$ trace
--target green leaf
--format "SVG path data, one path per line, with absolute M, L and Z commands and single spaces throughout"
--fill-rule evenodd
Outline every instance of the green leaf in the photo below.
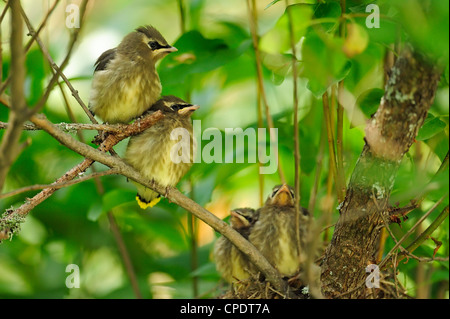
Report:
M 319 3 L 314 6 L 314 19 L 326 19 L 331 18 L 336 19 L 336 22 L 330 22 L 322 23 L 322 25 L 325 29 L 326 32 L 332 31 L 337 25 L 339 21 L 337 20 L 340 16 L 342 11 L 341 10 L 340 4 L 337 2 L 328 2 L 324 3 Z
M 244 41 L 237 47 L 233 48 L 229 47 L 222 39 L 206 39 L 199 31 L 191 31 L 184 34 L 175 42 L 174 46 L 178 48 L 178 52 L 170 55 L 163 60 L 161 64 L 159 74 L 164 87 L 183 85 L 187 80 L 189 75 L 198 74 L 204 74 L 224 65 L 237 58 L 251 46 L 251 39 Z
M 358 98 L 356 102 L 356 104 L 362 111 L 366 116 L 370 118 L 377 110 L 380 104 L 381 99 L 384 94 L 384 90 L 379 88 L 372 88 L 374 89 L 367 90 L 362 93 Z
M 266 10 L 267 9 L 278 2 L 282 0 L 275 0 L 273 1 L 266 6 L 265 9 Z
M 319 99 L 329 86 L 345 78 L 351 70 L 352 63 L 345 55 L 342 50 L 343 40 L 327 34 L 320 34 L 320 37 L 316 32 L 311 32 L 305 39 L 302 48 L 302 62 L 300 75 L 308 79 L 307 88 Z
M 294 43 L 297 43 L 305 35 L 306 31 L 310 24 L 313 13 L 313 6 L 308 4 L 297 4 L 295 5 L 291 5 L 287 7 L 284 13 L 277 22 L 275 26 L 261 38 L 260 44 L 261 50 L 274 54 L 284 53 L 291 50 L 289 20 L 289 14 L 292 18 Z
M 416 138 L 416 140 L 426 140 L 434 136 L 442 131 L 446 128 L 447 124 L 438 118 L 440 117 L 436 117 L 430 113 L 429 113 L 423 125 L 420 129 Z
M 103 203 L 102 212 L 107 212 L 118 206 L 122 205 L 123 204 L 129 203 L 135 200 L 136 192 L 136 191 L 125 189 L 117 189 L 109 192 L 104 195 L 102 199 Z
M 290 55 L 276 54 L 272 54 L 261 52 L 262 59 L 263 61 L 263 65 L 267 68 L 272 72 L 272 80 L 275 85 L 280 85 L 284 80 L 286 76 L 291 69 L 292 63 L 292 56 Z
M 89 209 L 87 215 L 87 219 L 91 221 L 97 221 L 104 211 L 103 210 L 102 203 L 99 201 L 97 201 L 93 203 Z

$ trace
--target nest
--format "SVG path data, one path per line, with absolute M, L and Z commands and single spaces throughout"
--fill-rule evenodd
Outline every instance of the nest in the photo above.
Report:
M 234 282 L 231 286 L 229 290 L 217 298 L 221 299 L 291 299 L 282 292 L 281 292 L 274 288 L 270 282 L 260 279 L 259 275 L 254 275 L 247 279 Z M 300 283 L 296 277 L 288 279 L 289 286 L 296 299 L 310 299 L 308 288 Z

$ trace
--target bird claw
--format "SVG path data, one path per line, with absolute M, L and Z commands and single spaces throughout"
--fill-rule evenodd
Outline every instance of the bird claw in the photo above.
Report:
M 100 133 L 94 137 L 94 139 L 92 141 L 93 144 L 98 145 L 99 145 L 104 142 L 104 141 L 107 137 L 110 134 L 104 131 L 100 131 Z

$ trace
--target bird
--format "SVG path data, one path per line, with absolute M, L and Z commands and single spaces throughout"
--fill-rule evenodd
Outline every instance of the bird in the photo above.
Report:
M 142 176 L 154 181 L 163 187 L 175 186 L 180 180 L 189 170 L 193 163 L 193 158 L 196 148 L 196 142 L 193 136 L 193 129 L 191 121 L 191 114 L 200 107 L 189 103 L 177 97 L 173 96 L 164 96 L 153 105 L 149 109 L 145 114 L 160 110 L 164 116 L 161 120 L 138 135 L 131 137 L 127 146 L 124 158 L 125 162 L 135 168 Z M 160 200 L 160 194 L 140 184 L 135 183 L 138 191 L 136 197 L 139 206 L 143 209 L 156 205 Z M 179 132 L 181 134 L 181 141 L 179 135 L 175 140 L 173 132 Z
M 250 241 L 262 254 L 269 262 L 274 267 L 278 270 L 283 277 L 290 277 L 298 273 L 302 261 L 307 239 L 307 233 L 309 221 L 309 212 L 304 208 L 300 207 L 299 222 L 299 233 L 300 245 L 297 244 L 295 197 L 294 189 L 286 184 L 275 186 L 265 202 L 264 206 L 259 209 L 259 219 L 255 224 L 249 236 Z M 251 272 L 256 273 L 257 269 L 253 266 Z
M 250 268 L 250 262 L 246 256 L 225 237 L 221 235 L 216 242 L 214 248 L 214 257 L 216 264 L 216 268 L 223 278 L 228 282 L 233 282 L 237 280 L 243 280 L 249 277 L 248 269 Z M 237 231 L 247 240 L 253 226 L 258 219 L 259 211 L 247 207 L 245 208 L 241 208 L 235 209 L 230 212 L 230 226 Z
M 92 114 L 96 115 L 104 121 L 111 124 L 120 123 L 128 123 L 133 119 L 139 116 L 161 97 L 162 87 L 155 64 L 169 53 L 177 51 L 175 47 L 169 45 L 159 31 L 150 25 L 146 25 L 138 28 L 124 37 L 117 47 L 106 51 L 96 61 L 89 104 L 89 108 Z

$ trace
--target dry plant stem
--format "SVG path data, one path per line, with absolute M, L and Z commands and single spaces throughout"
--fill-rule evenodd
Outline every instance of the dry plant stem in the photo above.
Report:
M 336 187 L 338 189 L 336 156 L 334 144 L 334 137 L 332 125 L 332 119 L 330 114 L 330 110 L 328 93 L 326 91 L 322 97 L 324 116 L 324 120 L 326 124 L 326 129 L 328 141 L 329 151 L 330 165 L 330 169 L 333 177 L 335 181 Z M 342 202 L 343 198 L 340 198 L 338 190 L 338 201 Z
M 83 0 L 80 6 L 80 28 L 75 28 L 71 36 L 68 47 L 67 53 L 63 61 L 59 67 L 53 60 L 51 56 L 32 26 L 27 16 L 21 7 L 22 15 L 31 36 L 35 36 L 35 39 L 39 46 L 41 51 L 49 63 L 53 71 L 54 69 L 53 75 L 42 97 L 35 106 L 30 114 L 35 114 L 41 110 L 45 104 L 51 92 L 59 77 L 61 77 L 70 89 L 74 97 L 80 104 L 85 112 L 93 123 L 97 125 L 97 122 L 79 96 L 77 92 L 62 72 L 69 62 L 72 52 L 83 24 L 84 13 L 85 13 L 88 0 Z
M 297 245 L 300 250 L 300 235 L 299 231 L 300 205 L 300 199 L 301 195 L 300 188 L 300 148 L 299 135 L 298 112 L 298 80 L 297 63 L 294 33 L 293 22 L 292 14 L 289 6 L 289 2 L 290 1 L 286 0 L 286 10 L 288 18 L 288 22 L 290 43 L 292 54 L 293 85 L 294 130 L 294 171 L 295 169 L 294 178 L 295 201 L 296 215 L 296 235 Z
M 337 174 L 338 184 L 341 188 L 338 192 L 340 197 L 345 197 L 345 174 L 343 166 L 343 121 L 344 109 L 338 97 L 337 109 L 337 125 L 336 148 Z M 340 28 L 340 37 L 345 38 L 346 19 L 341 19 Z M 346 0 L 340 0 L 341 10 L 341 18 L 342 18 L 346 11 Z M 344 90 L 344 80 L 340 80 L 338 84 L 338 96 L 342 94 Z
M 28 42 L 25 47 L 25 53 L 27 53 L 30 48 L 35 40 L 36 36 L 39 35 L 45 26 L 49 18 L 54 11 L 57 5 L 60 1 L 61 0 L 55 0 L 54 4 L 52 6 L 49 10 L 46 15 L 35 34 L 32 37 Z M 3 84 L 0 88 L 0 93 L 1 95 L 9 84 L 11 79 L 11 74 L 9 74 L 7 78 Z M 9 2 L 6 4 L 9 5 Z
M 264 86 L 264 79 L 262 69 L 262 63 L 259 48 L 259 41 L 257 31 L 258 20 L 257 15 L 257 10 L 255 0 L 247 0 L 247 6 L 248 8 L 250 29 L 252 37 L 252 41 L 255 54 L 256 65 L 258 85 L 258 90 L 264 104 L 267 123 L 269 130 L 270 138 L 271 142 L 275 142 L 275 137 L 272 132 L 274 126 L 272 117 L 270 113 L 270 108 L 268 102 L 267 97 Z M 281 182 L 285 184 L 286 180 L 281 164 L 280 159 L 278 157 L 278 172 Z
M 40 126 L 56 139 L 69 148 L 85 157 L 91 161 L 97 161 L 111 168 L 117 169 L 118 173 L 155 191 L 162 195 L 166 196 L 168 200 L 187 210 L 223 235 L 248 256 L 249 260 L 257 266 L 257 267 L 266 278 L 278 291 L 285 292 L 287 296 L 292 297 L 293 295 L 288 288 L 287 283 L 282 279 L 280 275 L 251 243 L 246 240 L 235 230 L 226 223 L 181 193 L 175 188 L 166 188 L 142 177 L 140 173 L 117 157 L 107 155 L 104 151 L 98 150 L 76 140 L 68 134 L 61 131 L 51 123 L 44 117 L 40 116 L 34 116 L 34 123 Z M 30 211 L 19 211 L 24 215 Z
M 425 231 L 420 234 L 412 243 L 405 248 L 405 252 L 411 253 L 421 245 L 437 228 L 447 218 L 449 214 L 449 206 L 447 205 L 440 214 Z M 443 198 L 439 202 L 434 205 L 411 229 L 416 229 L 429 215 L 436 208 Z M 407 256 L 403 255 L 399 257 L 398 262 L 402 261 Z M 400 245 L 402 240 L 404 240 L 403 237 L 399 241 L 396 246 Z M 386 263 L 387 261 L 388 254 L 382 263 Z M 412 233 L 409 232 L 403 236 L 405 236 Z
M 59 189 L 77 184 L 92 179 L 96 179 L 103 176 L 117 174 L 117 170 L 111 169 L 101 172 L 96 172 L 79 178 L 74 180 L 70 180 L 64 181 L 60 183 L 55 182 L 51 184 L 39 184 L 23 187 L 7 193 L 0 194 L 0 199 L 1 199 L 17 195 L 26 192 L 37 190 L 50 188 Z
M 8 121 L 10 124 L 3 137 L 0 146 L 0 192 L 2 189 L 9 169 L 15 159 L 18 155 L 20 150 L 18 143 L 22 131 L 21 126 L 27 119 L 28 109 L 26 105 L 24 90 L 25 76 L 25 55 L 22 47 L 23 37 L 23 23 L 20 14 L 20 1 L 13 1 L 10 3 L 11 21 L 11 38 L 10 42 L 11 58 L 11 107 Z
M 404 249 L 401 245 L 415 230 L 439 205 L 447 195 L 443 197 L 430 208 L 428 212 L 423 215 L 416 223 L 416 224 L 411 227 L 402 237 L 401 239 L 397 241 L 393 248 L 389 251 L 385 257 L 381 262 L 379 265 L 380 270 L 387 263 L 395 251 L 400 248 L 401 250 L 405 250 Z
M 337 173 L 337 177 L 339 188 L 338 193 L 340 198 L 345 198 L 346 185 L 345 180 L 345 173 L 343 163 L 343 129 L 344 109 L 339 99 L 336 100 L 338 101 L 337 108 L 337 125 L 336 148 Z M 338 85 L 338 95 L 341 95 L 344 89 L 344 82 L 340 81 Z
M 120 253 L 122 257 L 123 262 L 129 278 L 130 278 L 130 282 L 137 299 L 141 299 L 143 298 L 141 293 L 139 287 L 135 271 L 125 243 L 121 233 L 114 216 L 110 210 L 107 214 L 111 229 Z
M 128 126 L 127 124 L 95 124 L 73 123 L 59 123 L 54 125 L 60 129 L 64 131 L 68 131 L 91 130 L 98 130 L 107 132 L 112 133 L 118 133 Z M 21 128 L 22 130 L 31 131 L 35 131 L 42 129 L 37 126 L 33 124 L 24 123 Z M 0 129 L 7 129 L 10 125 L 10 123 L 0 122 Z
M 322 166 L 324 154 L 325 145 L 326 141 L 326 136 L 324 124 L 322 122 L 322 127 L 320 135 L 319 149 L 316 160 L 316 168 L 314 180 L 314 184 L 310 194 L 310 200 L 308 206 L 308 211 L 312 214 L 314 215 L 314 213 L 316 202 L 316 198 L 322 170 Z
M 259 205 L 261 208 L 264 204 L 264 174 L 259 174 L 260 170 L 263 165 L 259 160 L 258 163 L 258 167 L 259 187 Z M 263 119 L 262 102 L 261 94 L 260 93 L 258 89 L 257 98 L 257 111 L 258 125 L 258 129 L 264 127 Z

